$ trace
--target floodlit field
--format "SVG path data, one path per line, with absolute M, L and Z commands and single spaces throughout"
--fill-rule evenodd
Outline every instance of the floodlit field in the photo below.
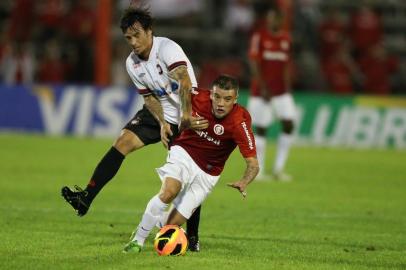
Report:
M 406 269 L 406 152 L 377 150 L 351 150 L 296 147 L 292 149 L 288 170 L 295 178 L 292 183 L 254 182 L 249 186 L 247 199 L 243 200 L 238 192 L 225 186 L 227 182 L 235 180 L 242 174 L 245 165 L 238 152 L 234 152 L 217 187 L 202 208 L 200 253 L 188 253 L 183 257 L 158 257 L 152 247 L 152 238 L 147 241 L 146 247 L 142 253 L 129 255 L 121 252 L 132 231 L 139 221 L 149 198 L 158 191 L 160 183 L 153 169 L 164 163 L 166 154 L 162 146 L 158 144 L 130 155 L 125 161 L 120 172 L 106 187 L 95 201 L 87 216 L 79 219 L 60 196 L 60 186 L 77 184 L 84 186 L 98 161 L 111 144 L 111 140 L 66 138 L 56 138 L 22 135 L 0 135 L 0 225 L 0 269 L 245 269 Z M 273 157 L 274 148 L 268 151 L 269 160 Z

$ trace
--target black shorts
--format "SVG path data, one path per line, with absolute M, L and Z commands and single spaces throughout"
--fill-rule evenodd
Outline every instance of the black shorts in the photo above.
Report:
M 150 112 L 144 105 L 142 109 L 138 111 L 134 117 L 125 125 L 123 129 L 129 130 L 136 134 L 145 145 L 153 144 L 161 141 L 160 132 L 160 126 L 158 122 Z M 173 134 L 170 138 L 171 142 L 178 134 L 178 125 L 174 124 L 170 124 Z

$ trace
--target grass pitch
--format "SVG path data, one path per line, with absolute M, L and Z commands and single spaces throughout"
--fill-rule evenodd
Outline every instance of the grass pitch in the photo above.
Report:
M 244 162 L 237 151 L 233 153 L 217 186 L 203 206 L 200 232 L 201 253 L 188 253 L 182 257 L 158 257 L 152 247 L 152 238 L 148 240 L 144 251 L 137 255 L 122 254 L 121 250 L 140 219 L 149 198 L 159 190 L 160 182 L 153 169 L 164 163 L 166 154 L 161 145 L 150 146 L 128 156 L 115 179 L 109 183 L 94 202 L 87 216 L 79 219 L 60 196 L 60 186 L 78 184 L 84 187 L 98 161 L 109 147 L 111 140 L 66 138 L 55 138 L 36 136 L 2 134 L 0 138 L 0 216 L 0 269 L 238 269 L 406 269 L 406 152 L 379 150 L 351 150 L 296 147 L 292 149 L 287 170 L 295 177 L 292 183 L 254 182 L 249 186 L 247 199 L 243 200 L 237 191 L 226 187 L 225 183 L 239 179 L 244 169 Z M 273 158 L 274 148 L 268 150 L 269 161 Z

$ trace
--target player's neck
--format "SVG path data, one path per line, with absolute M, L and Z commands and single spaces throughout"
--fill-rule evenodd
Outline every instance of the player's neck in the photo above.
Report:
M 150 46 L 148 46 L 148 48 L 140 55 L 138 55 L 139 58 L 145 61 L 147 61 L 149 58 L 150 54 L 152 50 L 153 44 L 153 36 L 151 39 Z

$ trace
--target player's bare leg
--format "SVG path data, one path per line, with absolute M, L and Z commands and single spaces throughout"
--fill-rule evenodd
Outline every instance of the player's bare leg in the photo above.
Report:
M 265 127 L 261 127 L 257 126 L 256 129 L 255 139 L 256 143 L 257 152 L 257 156 L 260 168 L 260 171 L 256 179 L 259 180 L 270 180 L 271 178 L 270 176 L 266 174 L 266 157 L 267 137 L 266 139 L 267 128 Z
M 62 195 L 69 204 L 76 210 L 78 215 L 82 216 L 86 214 L 93 200 L 104 186 L 115 176 L 121 165 L 126 155 L 143 147 L 144 143 L 139 138 L 136 134 L 129 130 L 123 129 L 119 137 L 115 141 L 113 145 L 98 164 L 95 169 L 93 174 L 85 190 L 80 189 L 79 187 L 75 186 L 75 191 L 66 186 L 61 189 Z
M 183 215 L 178 212 L 176 208 L 174 208 L 169 215 L 167 223 L 167 225 L 178 225 L 180 226 L 184 224 L 187 220 Z
M 293 120 L 289 119 L 282 119 L 281 122 L 282 127 L 282 131 L 278 139 L 276 152 L 276 156 L 273 169 L 273 179 L 281 181 L 291 181 L 292 177 L 284 172 L 284 169 L 289 152 L 293 139 L 293 135 L 294 125 Z
M 139 252 L 142 248 L 146 239 L 151 231 L 163 215 L 165 210 L 168 206 L 168 204 L 172 202 L 177 195 L 181 189 L 182 185 L 180 181 L 174 178 L 168 177 L 162 182 L 161 189 L 159 193 L 152 198 L 148 203 L 140 223 L 137 227 L 131 238 L 129 243 L 125 245 L 123 252 L 127 253 L 132 252 Z

